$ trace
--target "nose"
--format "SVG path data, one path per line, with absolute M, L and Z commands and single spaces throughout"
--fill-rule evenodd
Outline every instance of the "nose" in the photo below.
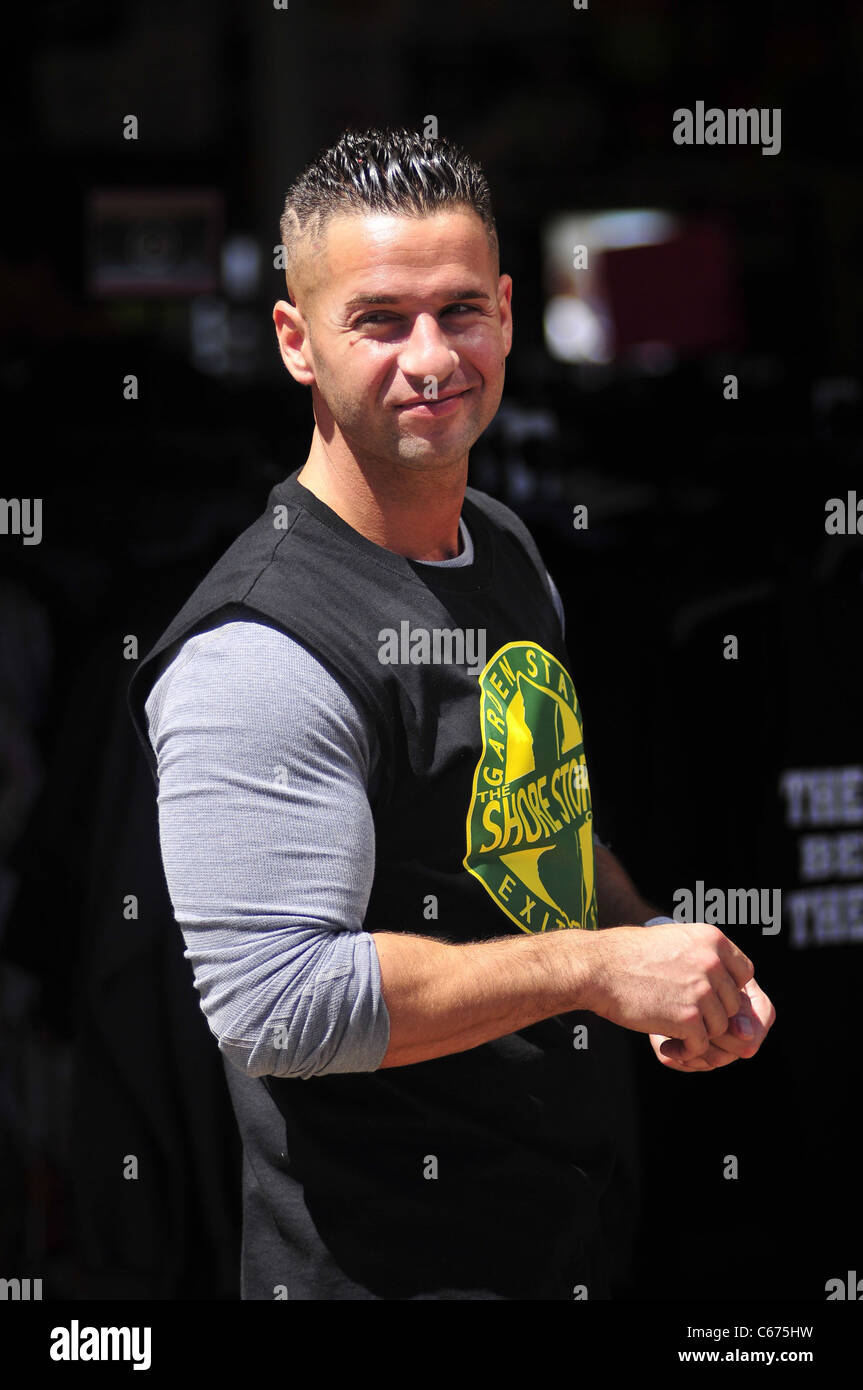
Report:
M 434 315 L 422 313 L 417 316 L 410 334 L 399 355 L 398 364 L 405 376 L 421 379 L 431 376 L 441 385 L 451 375 L 458 361 L 458 355 L 447 344 L 446 336 L 442 331 Z

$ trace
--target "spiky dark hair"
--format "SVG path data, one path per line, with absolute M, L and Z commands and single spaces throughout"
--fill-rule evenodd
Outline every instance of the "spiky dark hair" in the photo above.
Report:
M 499 265 L 499 243 L 487 179 L 481 167 L 458 146 L 443 137 L 430 138 L 406 129 L 391 130 L 369 129 L 363 132 L 345 131 L 336 144 L 322 151 L 294 182 L 287 193 L 280 223 L 281 239 L 284 248 L 286 282 L 290 293 L 301 255 L 321 237 L 329 220 L 336 215 L 379 212 L 418 218 L 453 208 L 471 208 L 482 220 L 493 257 Z

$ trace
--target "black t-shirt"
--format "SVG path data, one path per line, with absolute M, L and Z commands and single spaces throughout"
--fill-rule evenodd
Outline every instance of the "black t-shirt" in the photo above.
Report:
M 417 564 L 368 542 L 298 482 L 295 474 L 272 490 L 267 509 L 210 572 L 135 674 L 129 701 L 147 753 L 143 702 L 160 671 L 185 638 L 220 617 L 260 614 L 306 645 L 363 705 L 380 741 L 383 775 L 373 794 L 377 865 L 364 929 L 408 932 L 460 943 L 549 930 L 597 928 L 591 803 L 584 756 L 581 711 L 541 560 L 525 527 L 506 507 L 468 488 L 463 513 L 476 547 L 472 566 L 440 569 Z M 243 1295 L 247 1298 L 564 1298 L 605 1296 L 601 1205 L 612 1187 L 623 1080 L 610 1024 L 573 1011 L 465 1051 L 408 1066 L 304 1080 L 226 1073 L 244 1145 Z M 473 670 L 467 654 L 483 652 Z M 421 911 L 431 897 L 435 914 Z

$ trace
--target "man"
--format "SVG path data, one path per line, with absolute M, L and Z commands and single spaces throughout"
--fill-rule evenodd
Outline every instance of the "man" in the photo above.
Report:
M 647 1033 L 660 1064 L 678 1071 L 708 1070 L 754 1055 L 773 1021 L 773 1007 L 754 982 L 752 962 L 715 927 L 658 921 L 613 856 L 594 839 L 579 706 L 569 671 L 559 599 L 526 528 L 505 506 L 466 486 L 469 450 L 498 410 L 512 338 L 511 277 L 499 273 L 497 235 L 483 171 L 450 143 L 399 131 L 343 135 L 288 191 L 282 225 L 288 295 L 273 310 L 281 356 L 292 377 L 311 391 L 316 425 L 306 463 L 273 489 L 267 510 L 212 569 L 134 676 L 131 706 L 159 785 L 160 833 L 167 880 L 210 1028 L 218 1038 L 244 1146 L 244 1299 L 554 1299 L 608 1296 L 600 1207 L 616 1162 L 602 1031 L 612 1024 Z

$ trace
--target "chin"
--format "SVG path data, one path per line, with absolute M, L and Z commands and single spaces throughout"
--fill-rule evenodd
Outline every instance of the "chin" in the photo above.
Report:
M 433 469 L 441 471 L 462 461 L 465 457 L 470 446 L 466 444 L 455 447 L 450 446 L 444 451 L 432 441 L 416 441 L 421 446 L 417 448 L 405 448 L 404 444 L 411 444 L 415 441 L 403 441 L 403 446 L 398 449 L 398 462 L 405 467 L 419 471 Z

